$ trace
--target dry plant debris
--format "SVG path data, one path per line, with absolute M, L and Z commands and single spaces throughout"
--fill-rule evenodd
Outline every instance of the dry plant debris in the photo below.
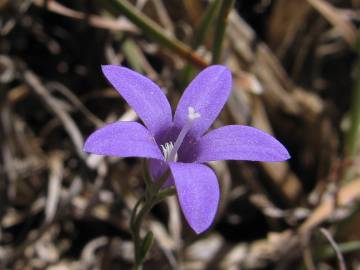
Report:
M 137 116 L 104 80 L 100 71 L 100 64 L 124 65 L 147 75 L 167 91 L 168 100 L 175 107 L 187 82 L 203 67 L 211 63 L 219 4 L 227 1 L 123 0 L 95 1 L 29 0 L 1 0 L 0 8 L 0 269 L 130 269 L 133 261 L 131 236 L 128 227 L 130 212 L 144 188 L 141 165 L 137 160 L 102 157 L 85 154 L 82 150 L 84 139 L 95 129 L 116 120 L 137 120 Z M 357 141 L 357 93 L 360 89 L 358 34 L 360 2 L 347 0 L 330 1 L 324 0 L 286 0 L 260 1 L 236 1 L 225 19 L 221 20 L 226 27 L 222 44 L 220 62 L 230 68 L 234 78 L 232 96 L 213 128 L 231 123 L 252 125 L 275 135 L 288 148 L 292 158 L 289 162 L 274 164 L 238 162 L 219 162 L 211 164 L 219 180 L 222 199 L 214 227 L 207 233 L 198 238 L 183 220 L 175 196 L 158 205 L 147 218 L 145 225 L 155 235 L 155 244 L 145 263 L 145 269 L 336 269 L 360 269 L 360 249 L 359 208 L 360 196 L 359 163 L 359 147 L 348 141 L 348 134 L 354 132 Z M 128 6 L 136 8 L 136 15 L 127 10 Z M 349 154 L 348 145 L 355 147 Z

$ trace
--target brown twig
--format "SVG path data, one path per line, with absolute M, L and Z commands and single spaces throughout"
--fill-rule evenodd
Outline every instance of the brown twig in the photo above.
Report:
M 90 14 L 86 14 L 66 7 L 55 1 L 48 1 L 48 5 L 44 6 L 44 0 L 37 0 L 33 3 L 39 7 L 43 7 L 52 12 L 61 15 L 74 19 L 88 21 L 89 24 L 94 27 L 104 29 L 116 31 L 123 31 L 137 33 L 139 32 L 138 28 L 130 22 L 124 18 L 123 20 L 108 19 L 95 15 Z
M 82 151 L 83 143 L 83 138 L 77 126 L 74 121 L 61 107 L 58 101 L 55 97 L 51 96 L 50 94 L 37 76 L 31 71 L 27 69 L 23 72 L 23 77 L 25 81 L 45 103 L 52 112 L 57 116 L 64 126 L 65 129 L 68 133 L 74 144 L 78 154 L 82 158 L 84 158 L 84 152 Z
M 339 266 L 339 270 L 346 270 L 346 266 L 344 258 L 337 244 L 327 229 L 323 228 L 320 228 L 320 232 L 325 236 L 331 245 L 335 252 L 338 260 Z
M 339 34 L 343 36 L 344 40 L 351 46 L 354 47 L 356 42 L 357 36 L 357 32 L 355 26 L 351 24 L 351 22 L 346 21 L 342 16 L 341 18 L 339 11 L 328 2 L 321 0 L 307 0 L 310 5 L 311 5 L 319 12 L 323 15 L 325 19 L 329 21 L 333 26 L 339 30 Z

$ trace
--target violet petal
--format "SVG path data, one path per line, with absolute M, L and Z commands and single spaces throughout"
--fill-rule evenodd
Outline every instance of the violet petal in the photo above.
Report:
M 169 163 L 170 168 L 175 181 L 176 188 L 181 208 L 188 223 L 195 232 L 199 234 L 203 232 L 209 228 L 213 221 L 218 207 L 220 193 L 217 178 L 213 171 L 208 167 L 206 165 L 193 163 Z
M 275 162 L 287 160 L 291 157 L 286 149 L 278 140 L 266 133 L 253 127 L 237 125 L 231 125 L 222 127 L 209 132 L 200 139 L 198 145 L 197 162 L 205 162 L 217 160 L 243 160 L 258 161 Z
M 227 100 L 231 90 L 232 79 L 231 78 L 231 72 L 224 66 L 214 65 L 205 69 L 196 76 L 196 77 L 189 85 L 186 89 L 181 98 L 174 116 L 174 120 L 175 126 L 182 128 L 188 120 L 188 108 L 193 107 L 202 117 L 195 121 L 190 132 L 193 137 L 197 138 L 203 134 L 211 125 L 217 117 Z
M 151 131 L 154 136 L 158 136 L 162 132 L 170 127 L 172 123 L 172 113 L 170 105 L 166 97 L 159 87 L 154 82 L 142 75 L 125 67 L 113 65 L 102 65 L 102 71 L 106 77 L 113 86 L 134 110 L 142 120 L 147 128 Z
M 121 121 L 104 126 L 97 130 L 88 137 L 84 145 L 84 151 L 95 154 L 102 155 L 122 157 L 143 157 L 159 159 L 163 159 L 163 156 L 153 137 L 145 127 L 136 122 L 119 122 Z

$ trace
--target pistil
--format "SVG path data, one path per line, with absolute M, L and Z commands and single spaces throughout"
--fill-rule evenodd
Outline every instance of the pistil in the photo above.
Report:
M 196 112 L 194 108 L 192 107 L 188 107 L 188 113 L 187 122 L 182 129 L 171 150 L 169 155 L 168 156 L 168 160 L 166 161 L 176 161 L 177 159 L 177 153 L 180 147 L 183 142 L 185 137 L 190 130 L 195 120 L 201 117 L 200 113 Z

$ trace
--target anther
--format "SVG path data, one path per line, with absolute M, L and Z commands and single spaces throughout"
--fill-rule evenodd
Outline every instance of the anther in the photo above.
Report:
M 174 144 L 172 142 L 169 142 L 165 143 L 165 145 L 161 145 L 161 147 L 165 161 L 169 161 L 170 154 L 173 148 L 174 148 Z M 175 160 L 173 161 L 177 161 L 177 154 L 175 156 Z

